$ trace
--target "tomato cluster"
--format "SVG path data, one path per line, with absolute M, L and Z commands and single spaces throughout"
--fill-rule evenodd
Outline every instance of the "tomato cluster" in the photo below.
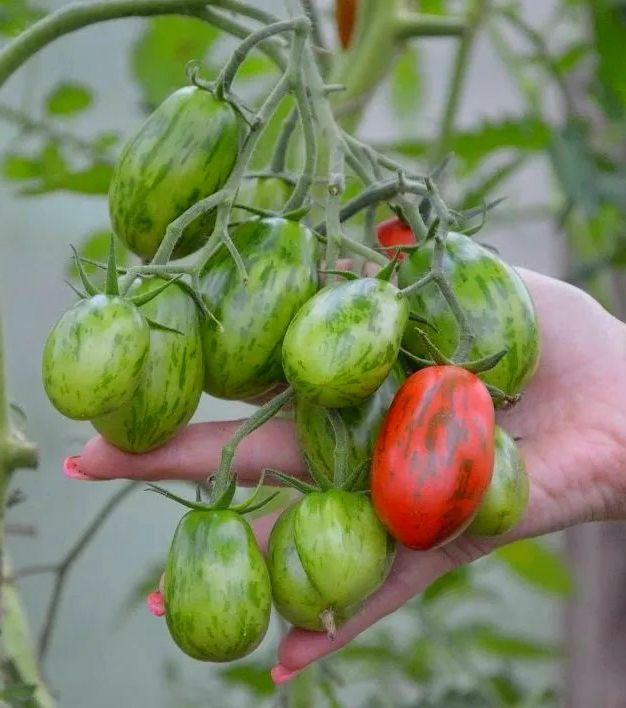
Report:
M 519 395 L 532 377 L 539 357 L 539 332 L 531 298 L 516 272 L 498 257 L 463 234 L 449 233 L 439 256 L 440 271 L 464 314 L 473 335 L 462 362 L 455 359 L 462 339 L 461 325 L 434 277 L 418 290 L 402 291 L 429 274 L 437 244 L 433 237 L 406 253 L 394 278 L 395 260 L 376 277 L 348 277 L 319 288 L 318 273 L 321 257 L 315 232 L 296 220 L 266 214 L 282 207 L 291 187 L 277 178 L 246 181 L 237 201 L 254 209 L 232 211 L 229 237 L 248 273 L 245 282 L 231 251 L 223 247 L 209 254 L 194 284 L 145 275 L 120 292 L 110 269 L 106 293 L 90 293 L 61 318 L 50 334 L 43 356 L 43 382 L 51 402 L 67 417 L 91 421 L 104 438 L 123 450 L 140 453 L 166 443 L 192 417 L 203 391 L 223 399 L 248 400 L 289 384 L 295 395 L 295 426 L 299 444 L 316 485 L 292 481 L 304 496 L 281 514 L 270 536 L 266 560 L 241 514 L 252 507 L 232 507 L 228 495 L 192 506 L 175 531 L 165 571 L 165 613 L 170 634 L 185 653 L 205 661 L 231 661 L 255 649 L 267 630 L 272 601 L 283 618 L 304 629 L 333 632 L 385 581 L 398 543 L 423 551 L 446 543 L 464 532 L 496 536 L 518 524 L 527 503 L 528 485 L 523 461 L 514 441 L 496 425 L 492 391 L 509 400 Z M 176 92 L 157 109 L 126 147 L 115 170 L 108 203 L 115 232 L 128 248 L 145 260 L 157 253 L 169 225 L 193 205 L 223 188 L 235 162 L 239 123 L 230 105 L 195 86 Z M 173 254 L 176 258 L 200 249 L 213 229 L 216 213 L 204 211 L 185 226 Z M 391 247 L 416 242 L 408 228 L 395 221 L 380 225 L 381 245 Z M 491 366 L 475 366 L 498 352 Z

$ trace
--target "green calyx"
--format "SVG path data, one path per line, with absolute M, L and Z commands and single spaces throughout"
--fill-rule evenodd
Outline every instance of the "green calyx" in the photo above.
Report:
M 177 275 L 151 290 L 140 295 L 128 296 L 120 292 L 119 279 L 120 269 L 117 265 L 114 237 L 111 235 L 108 258 L 106 266 L 81 257 L 73 245 L 71 247 L 77 269 L 84 291 L 79 290 L 71 282 L 66 281 L 79 298 L 84 299 L 100 294 L 116 297 L 120 296 L 137 307 L 147 304 L 174 283 L 180 280 L 182 273 Z M 93 283 L 84 269 L 83 262 L 105 268 L 106 274 L 104 289 L 102 293 Z M 180 335 L 184 334 L 179 330 L 168 327 L 149 318 L 144 317 L 151 329 Z
M 226 489 L 216 496 L 213 491 L 209 502 L 201 502 L 201 487 L 197 487 L 196 501 L 191 501 L 170 492 L 156 485 L 148 484 L 146 491 L 152 491 L 179 503 L 192 510 L 201 511 L 229 510 L 242 515 L 260 510 L 272 501 L 281 492 L 277 491 L 260 501 L 256 501 L 263 486 L 265 475 L 265 469 L 261 474 L 257 486 L 247 499 L 237 505 L 231 505 L 236 489 L 236 482 L 234 478 Z
M 334 459 L 334 471 L 332 483 L 327 477 L 305 454 L 307 468 L 314 484 L 309 483 L 277 470 L 268 468 L 263 471 L 283 484 L 295 489 L 303 494 L 337 489 L 362 493 L 360 487 L 369 470 L 370 460 L 366 460 L 353 470 L 348 470 L 348 433 L 345 421 L 337 409 L 326 409 L 325 413 L 329 421 L 335 437 Z

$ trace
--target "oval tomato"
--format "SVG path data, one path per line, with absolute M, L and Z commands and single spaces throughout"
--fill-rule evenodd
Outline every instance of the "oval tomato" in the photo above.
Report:
M 436 366 L 423 369 L 410 376 L 396 395 L 376 441 L 372 466 L 372 500 L 380 518 L 394 538 L 410 548 L 424 550 L 443 544 L 460 534 L 472 520 L 491 479 L 494 456 L 494 408 L 489 392 L 477 376 L 461 368 L 452 366 Z
M 383 583 L 389 571 L 395 552 L 394 544 L 377 517 L 369 499 L 365 495 L 335 489 L 324 492 L 312 492 L 284 512 L 274 526 L 268 540 L 268 561 L 275 607 L 286 620 L 299 627 L 312 630 L 332 632 L 332 625 L 337 626 L 355 613 L 362 602 Z
M 179 333 L 154 329 L 150 331 L 150 347 L 138 386 L 130 399 L 121 407 L 105 415 L 92 419 L 92 424 L 105 439 L 121 449 L 131 452 L 143 452 L 159 446 L 175 435 L 191 418 L 196 409 L 202 392 L 203 362 L 198 313 L 195 303 L 182 286 L 176 283 L 161 292 L 158 296 L 141 306 L 140 311 L 152 320 L 175 330 Z M 156 277 L 136 282 L 131 290 L 131 294 L 141 294 L 151 291 L 164 281 Z
M 530 294 L 516 271 L 495 254 L 466 236 L 450 232 L 448 236 L 443 263 L 445 273 L 476 337 L 467 359 L 476 360 L 507 349 L 507 353 L 496 366 L 480 375 L 481 380 L 500 389 L 510 396 L 514 396 L 522 391 L 531 379 L 537 367 L 540 353 L 540 336 L 535 310 Z M 459 333 L 458 323 L 435 283 L 429 283 L 410 297 L 411 309 L 425 317 L 437 329 L 428 333 L 429 338 L 447 356 L 452 356 L 458 347 Z M 400 267 L 398 275 L 399 286 L 404 288 L 422 277 L 430 270 L 435 240 L 429 239 L 424 245 L 409 255 Z M 403 343 L 408 350 L 421 357 L 430 358 L 423 341 L 415 332 L 414 327 L 408 326 Z
M 222 324 L 221 332 L 215 323 L 207 318 L 201 323 L 205 367 L 204 390 L 215 397 L 231 399 L 247 399 L 268 391 L 284 380 L 281 359 L 282 341 L 290 322 L 298 310 L 317 290 L 316 240 L 311 231 L 303 225 L 281 218 L 270 218 L 245 223 L 233 230 L 232 238 L 244 261 L 248 272 L 248 282 L 244 283 L 229 252 L 223 247 L 208 260 L 202 280 L 202 292 L 207 306 Z
M 99 294 L 80 301 L 63 315 L 53 328 L 44 347 L 42 369 L 44 387 L 51 402 L 61 413 L 72 419 L 85 420 L 104 414 L 119 407 L 132 396 L 138 385 L 148 352 L 150 337 L 148 323 L 133 304 L 120 297 Z
M 521 452 L 513 439 L 500 427 L 496 425 L 494 468 L 491 482 L 482 500 L 477 513 L 467 530 L 469 534 L 484 536 L 497 536 L 512 530 L 521 520 L 526 509 L 529 495 L 529 484 L 524 461 Z
M 109 209 L 114 230 L 128 248 L 145 260 L 151 259 L 157 251 L 169 224 L 195 203 L 219 190 L 229 177 L 238 153 L 239 125 L 237 116 L 229 104 L 216 98 L 205 90 L 192 85 L 175 91 L 153 112 L 126 145 L 115 168 L 109 191 Z M 197 250 L 211 234 L 215 219 L 215 210 L 195 220 L 185 228 L 173 254 L 176 259 Z
M 395 217 L 379 224 L 377 227 L 377 237 L 379 242 L 382 246 L 387 247 L 386 253 L 389 258 L 393 258 L 395 254 L 396 250 L 393 246 L 413 245 L 416 243 L 416 239 L 410 227 L 399 219 Z M 399 253 L 398 261 L 402 261 L 406 258 L 406 253 Z
M 358 405 L 374 393 L 387 377 L 398 356 L 402 335 L 408 319 L 409 310 L 406 298 L 399 297 L 398 289 L 390 283 L 374 278 L 361 278 L 327 286 L 306 302 L 293 319 L 285 335 L 282 354 L 285 376 L 298 395 L 324 407 L 337 408 Z
M 338 409 L 345 425 L 348 439 L 348 447 L 347 470 L 351 472 L 361 467 L 371 459 L 376 438 L 385 416 L 397 391 L 406 377 L 400 365 L 396 364 L 389 375 L 375 393 L 359 406 Z M 334 476 L 335 462 L 334 458 L 335 436 L 331 425 L 326 414 L 325 409 L 302 398 L 295 398 L 295 424 L 299 447 L 314 467 L 332 481 Z M 364 476 L 360 489 L 369 489 L 369 473 Z
M 271 591 L 269 575 L 264 559 L 248 523 L 236 512 L 229 510 L 192 510 L 182 518 L 175 532 L 168 555 L 165 573 L 165 615 L 169 631 L 176 644 L 189 656 L 202 661 L 222 662 L 235 660 L 247 655 L 261 642 L 267 631 L 271 610 Z

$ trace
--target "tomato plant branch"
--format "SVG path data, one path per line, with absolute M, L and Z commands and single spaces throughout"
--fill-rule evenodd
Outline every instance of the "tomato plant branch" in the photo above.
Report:
M 222 449 L 219 466 L 215 475 L 210 475 L 207 481 L 214 479 L 212 498 L 219 499 L 231 485 L 233 480 L 232 463 L 236 450 L 242 440 L 278 413 L 288 401 L 294 397 L 294 390 L 290 386 L 263 405 L 238 428 L 228 442 Z
M 247 57 L 250 51 L 263 41 L 278 34 L 294 30 L 300 20 L 285 20 L 273 23 L 259 30 L 252 33 L 245 38 L 234 51 L 218 76 L 215 82 L 215 91 L 217 96 L 222 97 L 227 97 L 230 91 L 232 83 L 235 77 L 237 72 Z
M 466 26 L 461 38 L 456 54 L 440 126 L 440 132 L 433 151 L 433 160 L 438 161 L 448 152 L 461 99 L 464 81 L 469 64 L 469 60 L 477 33 L 490 8 L 491 0 L 473 0 L 468 16 Z
M 49 570 L 55 574 L 55 579 L 42 630 L 39 638 L 38 647 L 39 662 L 43 662 L 47 653 L 58 613 L 63 592 L 67 578 L 72 567 L 89 544 L 94 538 L 97 532 L 121 502 L 138 486 L 138 482 L 128 482 L 108 499 L 61 561 Z M 25 576 L 24 570 L 17 572 Z
M 0 570 L 3 566 L 5 535 L 5 520 L 10 480 L 14 471 L 19 468 L 36 468 L 38 464 L 38 456 L 36 446 L 29 442 L 19 430 L 12 424 L 10 412 L 7 385 L 4 341 L 1 315 L 0 318 Z M 2 584 L 0 580 L 0 613 L 2 610 Z
M 219 194 L 215 227 L 207 242 L 197 254 L 194 266 L 195 275 L 199 275 L 210 257 L 221 243 L 227 246 L 237 265 L 242 279 L 247 282 L 247 274 L 245 267 L 228 233 L 230 212 L 252 155 L 265 127 L 280 103 L 290 90 L 296 74 L 303 60 L 303 50 L 310 28 L 309 19 L 303 16 L 289 21 L 293 36 L 290 56 L 287 68 L 251 122 L 250 128 L 241 148 L 228 180 Z
M 90 25 L 110 20 L 132 17 L 146 17 L 169 14 L 176 14 L 199 18 L 240 38 L 244 38 L 250 34 L 250 30 L 239 22 L 212 9 L 211 5 L 261 20 L 267 14 L 233 0 L 217 0 L 213 2 L 206 0 L 101 0 L 97 2 L 84 2 L 72 3 L 49 14 L 34 24 L 0 50 L 0 87 L 23 64 L 31 57 L 56 39 Z M 285 64 L 285 59 L 279 45 L 270 40 L 260 44 L 259 49 L 268 55 L 281 69 Z

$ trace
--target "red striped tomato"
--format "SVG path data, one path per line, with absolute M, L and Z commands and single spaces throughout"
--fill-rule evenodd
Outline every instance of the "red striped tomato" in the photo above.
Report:
M 416 243 L 416 238 L 409 226 L 399 219 L 395 217 L 377 225 L 377 234 L 378 240 L 381 246 L 388 247 L 386 253 L 390 259 L 395 255 L 395 246 L 412 245 Z M 399 260 L 404 260 L 406 254 L 400 253 Z
M 396 395 L 377 438 L 372 465 L 372 499 L 380 519 L 395 538 L 409 548 L 425 550 L 444 544 L 461 533 L 471 521 L 490 482 L 493 468 L 495 419 L 493 403 L 487 389 L 477 376 L 460 367 L 450 366 L 434 366 L 420 370 L 408 378 Z

